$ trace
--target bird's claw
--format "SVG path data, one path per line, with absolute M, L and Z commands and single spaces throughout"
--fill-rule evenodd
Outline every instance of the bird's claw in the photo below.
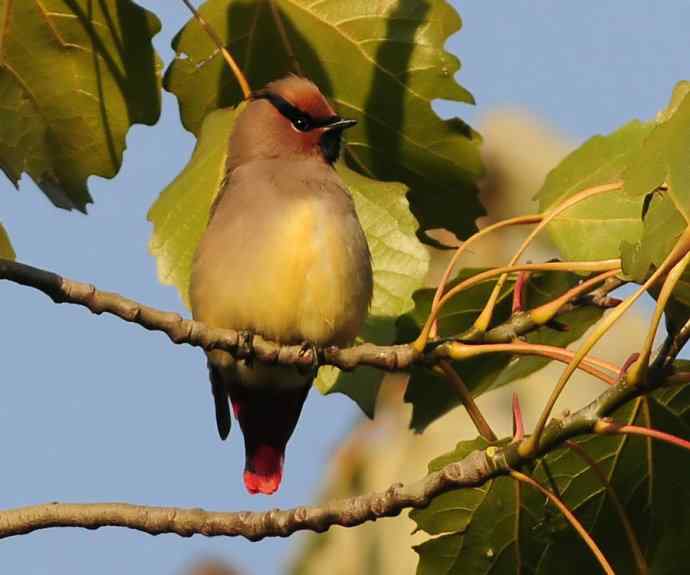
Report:
M 251 367 L 254 359 L 254 347 L 253 343 L 254 333 L 249 330 L 240 330 L 238 333 L 238 357 L 242 357 L 245 361 L 246 365 Z
M 298 370 L 302 373 L 316 373 L 319 366 L 319 358 L 317 346 L 311 342 L 306 341 L 301 344 L 300 350 L 298 353 L 299 357 L 301 358 L 311 352 L 311 363 L 307 365 L 299 364 Z

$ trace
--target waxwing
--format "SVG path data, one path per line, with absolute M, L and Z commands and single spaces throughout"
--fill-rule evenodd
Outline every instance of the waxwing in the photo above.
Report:
M 369 249 L 349 192 L 333 165 L 339 155 L 342 132 L 356 122 L 339 117 L 314 83 L 301 77 L 287 76 L 254 93 L 237 119 L 229 144 L 228 176 L 211 210 L 209 224 L 197 248 L 192 267 L 190 298 L 194 318 L 212 327 L 244 330 L 284 344 L 349 345 L 365 320 L 372 294 L 372 273 Z M 214 350 L 207 353 L 218 431 L 223 440 L 230 432 L 230 404 L 244 436 L 246 458 L 243 482 L 250 493 L 272 494 L 280 486 L 286 445 L 295 427 L 316 371 L 266 365 L 256 362 L 236 361 L 226 352 Z

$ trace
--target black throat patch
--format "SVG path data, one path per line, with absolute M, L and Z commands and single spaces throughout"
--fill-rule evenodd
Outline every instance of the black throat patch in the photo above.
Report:
M 324 132 L 319 141 L 319 144 L 323 155 L 327 162 L 334 163 L 339 157 L 341 146 L 342 130 L 336 128 L 328 131 Z

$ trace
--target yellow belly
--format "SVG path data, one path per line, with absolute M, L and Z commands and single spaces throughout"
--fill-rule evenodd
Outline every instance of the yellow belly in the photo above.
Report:
M 197 271 L 192 295 L 196 318 L 216 327 L 251 330 L 268 338 L 286 343 L 297 343 L 305 340 L 322 345 L 330 344 L 341 345 L 353 339 L 367 311 L 369 300 L 368 254 L 358 222 L 353 216 L 337 217 L 328 211 L 326 203 L 315 199 L 296 202 L 278 223 L 261 237 L 229 238 L 227 247 L 213 266 L 206 265 Z

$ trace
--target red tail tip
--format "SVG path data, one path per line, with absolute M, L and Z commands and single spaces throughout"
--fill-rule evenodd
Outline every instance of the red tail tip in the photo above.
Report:
M 246 467 L 243 478 L 247 491 L 252 494 L 260 493 L 268 495 L 272 494 L 279 488 L 282 477 L 283 455 L 283 451 L 267 445 L 259 445 L 248 458 Z

